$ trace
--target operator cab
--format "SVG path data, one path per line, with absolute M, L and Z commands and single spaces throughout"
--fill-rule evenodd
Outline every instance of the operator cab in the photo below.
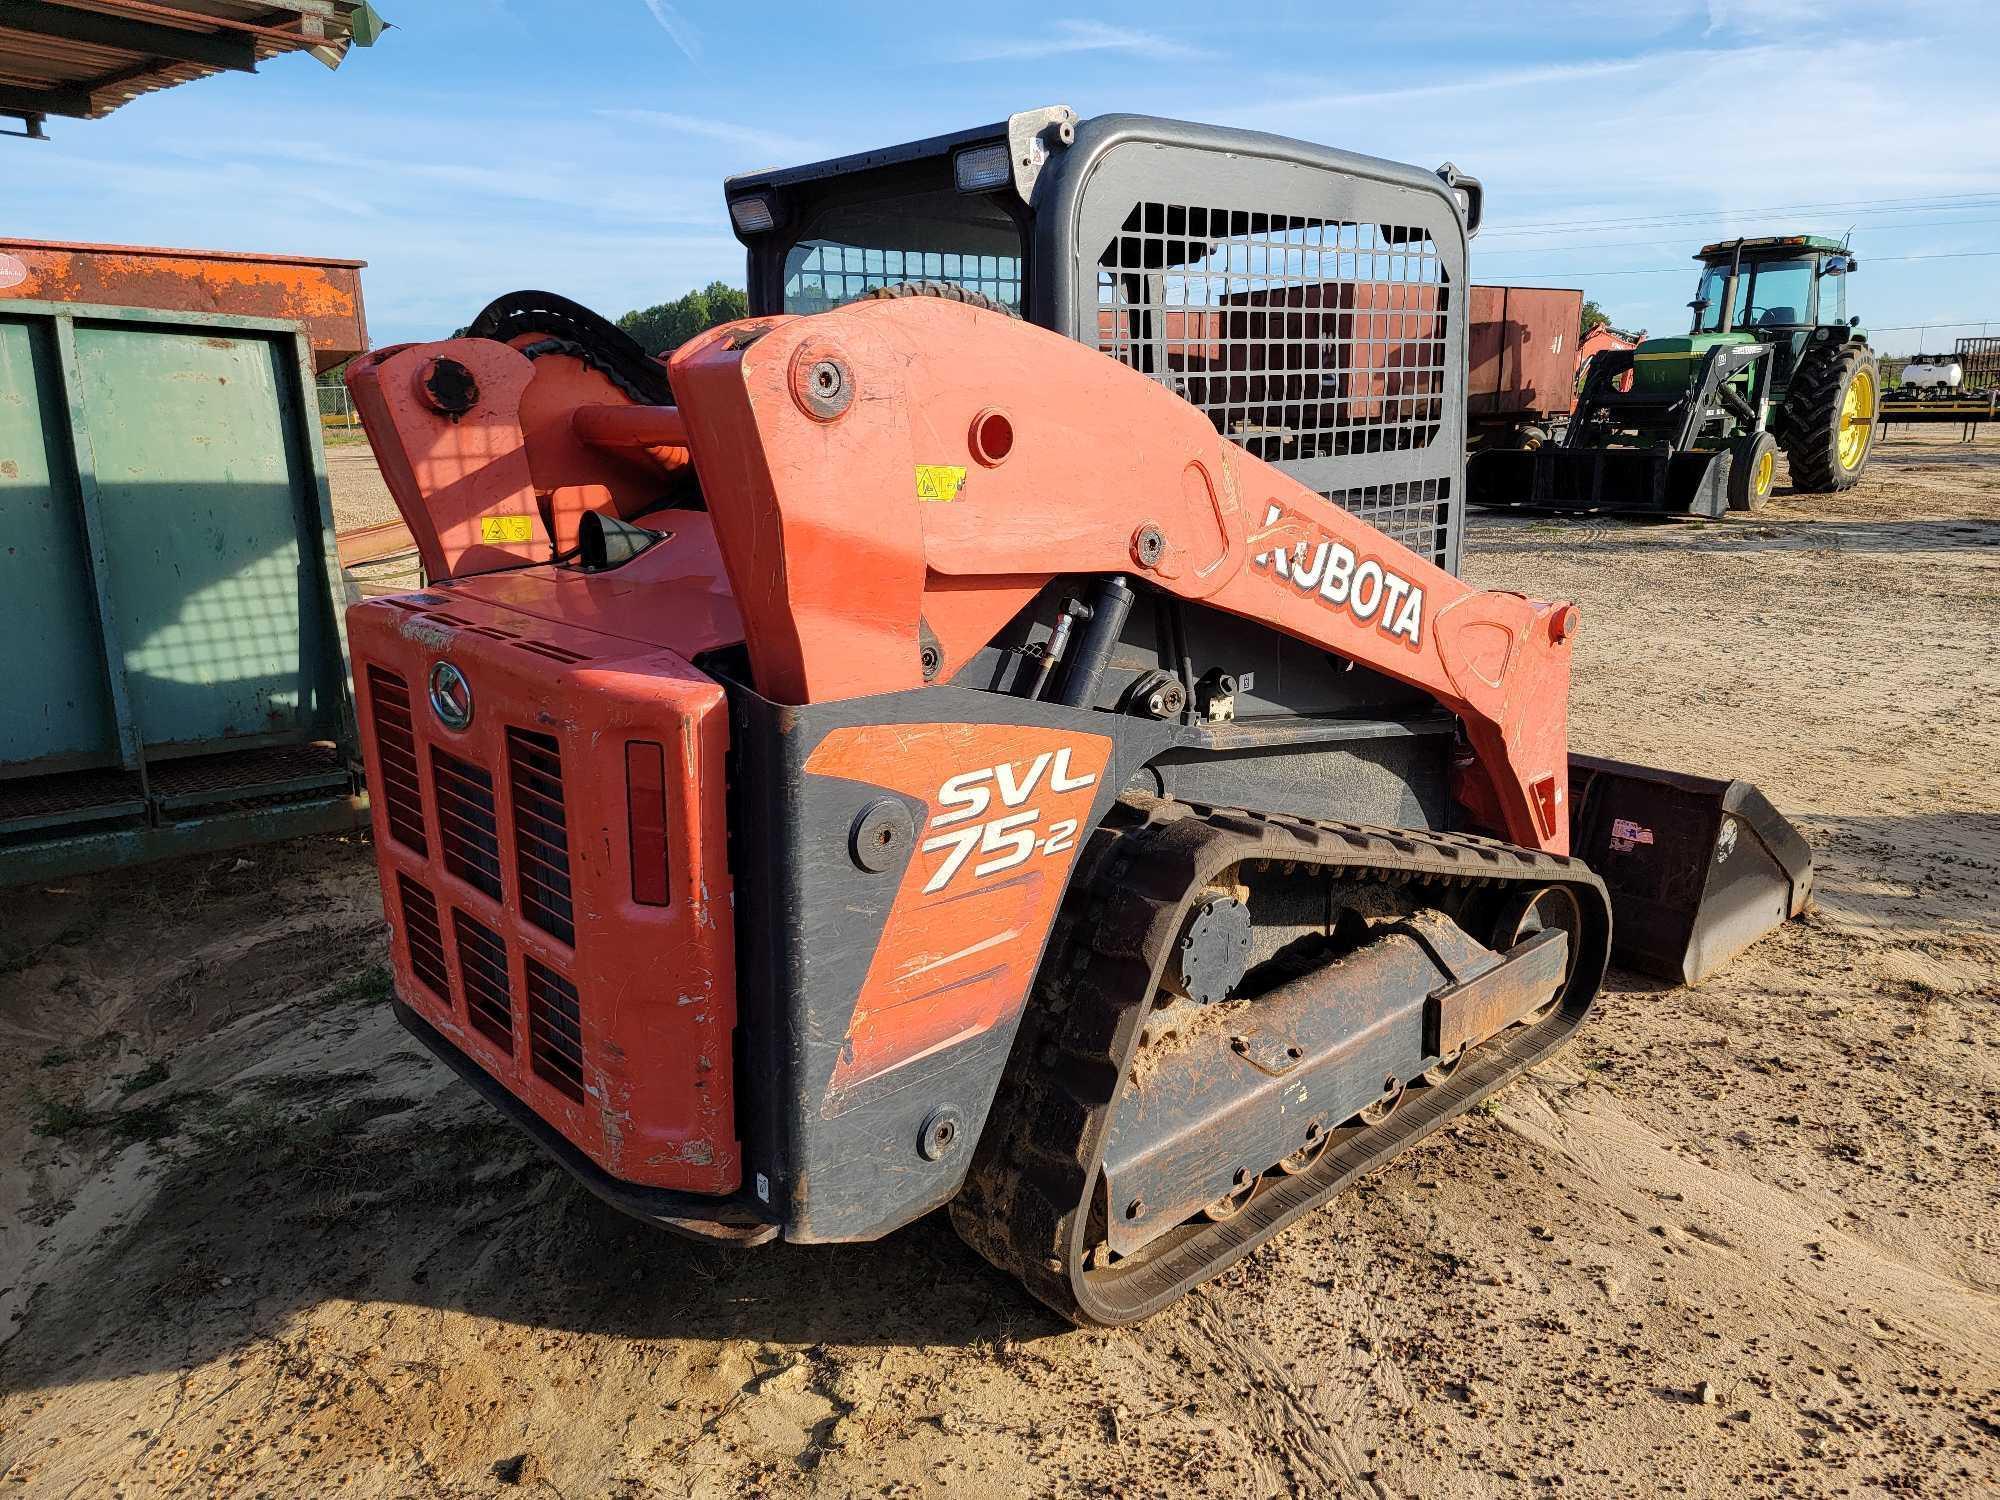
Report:
M 1815 331 L 1825 325 L 1846 325 L 1845 275 L 1858 267 L 1855 256 L 1840 242 L 1817 236 L 1771 236 L 1720 242 L 1704 246 L 1695 257 L 1704 267 L 1692 308 L 1691 334 L 1747 333 L 1775 346 L 1775 379 L 1780 386 L 1787 382 Z

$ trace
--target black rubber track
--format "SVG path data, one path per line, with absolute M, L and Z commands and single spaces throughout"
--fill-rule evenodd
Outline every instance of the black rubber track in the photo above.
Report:
M 930 281 L 918 281 L 893 284 L 871 288 L 855 299 L 859 301 L 922 298 L 952 301 L 998 313 L 1011 318 L 1018 318 L 1018 314 L 1004 304 L 980 292 L 954 283 Z
M 1116 1326 L 1142 1320 L 1558 1049 L 1582 1023 L 1602 980 L 1610 947 L 1610 906 L 1602 882 L 1579 861 L 1461 834 L 1389 830 L 1165 803 L 1120 803 L 1089 844 L 1062 913 L 974 1165 L 949 1212 L 960 1237 L 1060 1314 L 1078 1324 Z M 1504 1032 L 1467 1056 L 1444 1083 L 1409 1090 L 1399 1108 L 1378 1125 L 1341 1129 L 1312 1168 L 1273 1180 L 1237 1215 L 1218 1223 L 1189 1222 L 1131 1259 L 1098 1269 L 1086 1266 L 1101 1159 L 1115 1104 L 1187 907 L 1222 870 L 1254 860 L 1317 867 L 1360 881 L 1431 886 L 1443 898 L 1494 906 L 1511 890 L 1559 884 L 1575 892 L 1585 920 L 1561 1003 L 1543 1019 Z
M 673 405 L 673 397 L 666 369 L 623 330 L 600 314 L 560 295 L 531 289 L 507 293 L 488 304 L 467 328 L 467 335 L 510 343 L 524 335 L 540 335 L 539 343 L 524 350 L 531 358 L 541 353 L 565 353 L 578 357 L 608 377 L 639 405 Z
M 1879 419 L 1881 384 L 1877 361 L 1864 343 L 1850 342 L 1835 349 L 1809 355 L 1795 376 L 1784 405 L 1784 445 L 1794 492 L 1831 493 L 1854 487 L 1872 455 L 1873 432 L 1870 436 L 1870 451 L 1853 471 L 1843 469 L 1837 457 L 1842 400 L 1855 373 L 1865 367 L 1874 377 L 1876 415 Z

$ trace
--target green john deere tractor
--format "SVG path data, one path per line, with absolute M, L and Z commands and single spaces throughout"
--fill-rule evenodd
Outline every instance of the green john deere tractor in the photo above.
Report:
M 1759 509 L 1772 492 L 1777 450 L 1783 447 L 1795 491 L 1831 493 L 1856 484 L 1870 455 L 1880 384 L 1878 367 L 1857 319 L 1846 318 L 1845 278 L 1858 264 L 1844 244 L 1814 235 L 1729 240 L 1704 247 L 1695 258 L 1703 265 L 1690 333 L 1647 340 L 1633 350 L 1601 353 L 1593 359 L 1562 442 L 1534 450 L 1476 452 L 1468 467 L 1468 495 L 1474 505 L 1531 510 L 1705 515 Z

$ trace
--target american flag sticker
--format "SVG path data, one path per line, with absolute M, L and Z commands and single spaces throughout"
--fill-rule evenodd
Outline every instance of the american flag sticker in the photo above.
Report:
M 1628 852 L 1639 845 L 1653 845 L 1655 841 L 1653 829 L 1626 819 L 1613 819 L 1609 843 L 1611 850 L 1618 852 Z

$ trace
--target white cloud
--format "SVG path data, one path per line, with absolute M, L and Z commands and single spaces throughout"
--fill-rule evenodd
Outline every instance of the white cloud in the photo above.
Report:
M 1786 37 L 1794 40 L 1809 33 L 1812 23 L 1825 21 L 1829 5 L 1828 0 L 1706 0 L 1709 35 L 1727 32 Z
M 654 19 L 689 60 L 698 65 L 703 61 L 699 35 L 694 29 L 667 0 L 644 0 Z
M 1296 118 L 1300 112 L 1353 108 L 1474 93 L 1541 88 L 1645 70 L 1658 65 L 1659 54 L 1640 57 L 1592 60 L 1508 71 L 1472 74 L 1430 83 L 1413 84 L 1387 89 L 1319 92 L 1311 95 L 1263 101 L 1256 105 L 1215 112 L 1228 115 L 1232 124 L 1257 119 L 1279 129 L 1282 121 Z
M 692 135 L 762 153 L 773 161 L 791 164 L 824 153 L 823 148 L 795 137 L 706 117 L 642 108 L 611 108 L 594 111 L 598 117 L 626 123 L 660 127 L 677 135 Z M 745 163 L 745 169 L 766 163 Z
M 1448 158 L 1485 181 L 1489 228 L 1471 251 L 1475 277 L 1561 285 L 1576 271 L 1682 266 L 1697 245 L 1730 232 L 1855 232 L 1863 269 L 1849 289 L 1852 307 L 1876 328 L 2000 313 L 1989 259 L 1892 262 L 1891 256 L 1988 248 L 1993 210 L 1872 212 L 1865 207 L 1729 214 L 1742 206 L 1848 203 L 2000 190 L 2000 99 L 1989 85 L 1995 53 L 1990 6 L 1815 0 L 1809 23 L 1786 33 L 1778 0 L 1574 0 L 1549 0 L 1531 28 L 1509 7 L 1463 0 L 1402 0 L 1388 13 L 1283 5 L 1219 31 L 1192 1 L 1154 0 L 1142 27 L 1061 21 L 970 49 L 1020 67 L 910 67 L 905 16 L 819 12 L 814 23 L 771 30 L 754 7 L 680 4 L 719 55 L 756 55 L 755 75 L 680 67 L 646 28 L 653 17 L 625 0 L 616 6 L 629 58 L 567 47 L 587 7 L 519 7 L 521 28 L 449 80 L 434 71 L 462 40 L 442 15 L 333 76 L 311 66 L 215 80 L 140 101 L 100 122 L 66 124 L 54 143 L 0 154 L 10 233 L 363 257 L 371 328 L 381 341 L 439 336 L 509 286 L 543 285 L 615 314 L 742 271 L 742 250 L 728 233 L 719 182 L 759 162 L 811 160 L 994 119 L 1032 99 L 1068 99 L 1087 114 L 1121 108 L 1257 128 L 1428 167 Z M 1681 326 L 1693 281 L 1686 272 L 1580 279 L 1622 325 Z M 511 85 L 540 47 L 551 60 L 530 101 Z M 1185 67 L 1193 41 L 1209 49 L 1215 66 Z M 681 77 L 663 94 L 662 56 Z M 1947 127 L 1925 126 L 1946 100 Z
M 972 41 L 954 55 L 962 62 L 1034 61 L 1086 53 L 1112 53 L 1153 61 L 1188 61 L 1208 55 L 1201 50 L 1152 32 L 1085 20 L 1059 20 L 1048 31 L 1016 40 Z
M 1990 14 L 1928 8 L 1884 14 L 1831 0 L 1816 9 L 1810 47 L 1751 24 L 1778 11 L 1730 9 L 1727 37 L 1701 41 L 1710 12 L 1699 3 L 1655 43 L 1609 21 L 1563 47 L 1516 43 L 1481 67 L 1477 60 L 1357 93 L 1249 78 L 1231 103 L 1183 96 L 1151 105 L 1162 112 L 1262 129 L 1427 167 L 1448 159 L 1484 181 L 1489 229 L 1471 248 L 1475 279 L 1586 287 L 1623 326 L 1683 327 L 1696 246 L 1735 233 L 1854 233 L 1863 271 L 1848 288 L 1850 310 L 1885 328 L 2000 309 L 1987 260 L 1889 261 L 1890 256 L 1989 247 L 1920 199 L 2000 191 L 2000 98 L 1985 83 L 1995 57 Z M 1923 130 L 1920 123 L 1941 99 L 1951 100 L 1949 129 Z M 1898 350 L 1917 335 L 1886 334 L 1885 347 Z M 1899 199 L 1905 212 L 1874 212 L 1874 202 Z M 1590 276 L 1680 265 L 1681 271 Z M 1922 151 L 1908 149 L 1913 129 L 1923 137 Z

